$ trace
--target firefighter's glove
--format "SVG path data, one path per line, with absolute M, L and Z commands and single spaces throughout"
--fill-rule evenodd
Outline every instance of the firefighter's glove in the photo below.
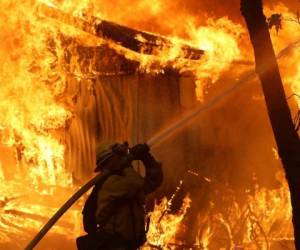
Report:
M 135 160 L 142 160 L 146 158 L 149 154 L 150 149 L 148 145 L 145 143 L 143 144 L 138 144 L 131 148 L 130 153 L 132 155 L 132 159 Z

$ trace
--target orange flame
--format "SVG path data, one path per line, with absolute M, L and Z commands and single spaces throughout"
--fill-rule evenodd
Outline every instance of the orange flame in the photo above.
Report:
M 170 205 L 168 200 L 165 198 L 158 204 L 155 205 L 154 211 L 150 213 L 151 221 L 147 237 L 148 241 L 148 244 L 164 249 L 168 249 L 168 245 L 176 242 L 175 239 L 176 234 L 180 229 L 182 225 L 181 224 L 186 214 L 189 207 L 190 207 L 191 201 L 188 195 L 184 200 L 180 211 L 176 214 L 164 213 L 166 214 L 162 215 Z M 152 249 L 146 245 L 143 249 Z
M 1 155 L 0 168 L 1 191 L 0 204 L 4 211 L 0 221 L 0 241 L 10 241 L 8 234 L 29 236 L 22 229 L 35 230 L 55 211 L 59 204 L 47 195 L 60 193 L 60 187 L 67 187 L 67 194 L 71 189 L 71 174 L 65 170 L 64 161 L 65 144 L 62 138 L 66 123 L 72 116 L 71 107 L 66 105 L 65 94 L 66 71 L 64 66 L 64 49 L 62 48 L 60 36 L 64 33 L 95 45 L 104 41 L 92 38 L 73 28 L 38 15 L 38 7 L 41 2 L 76 16 L 83 16 L 87 13 L 92 16 L 110 18 L 104 13 L 100 12 L 93 1 L 55 1 L 45 0 L 41 1 L 27 0 L 17 1 L 7 0 L 1 2 L 0 27 L 0 144 L 15 151 L 16 165 L 8 165 L 6 156 Z M 178 32 L 173 32 L 171 40 L 174 47 L 161 49 L 155 56 L 140 55 L 121 48 L 112 42 L 106 41 L 111 47 L 128 58 L 139 62 L 141 71 L 162 72 L 164 67 L 169 65 L 180 72 L 194 74 L 197 81 L 197 95 L 199 100 L 204 100 L 204 88 L 217 82 L 223 73 L 229 70 L 235 60 L 246 59 L 244 56 L 249 48 L 239 46 L 240 36 L 245 32 L 242 26 L 225 17 L 218 19 L 208 19 L 199 26 L 192 17 L 186 17 L 187 22 L 176 24 L 185 30 L 185 36 L 179 36 Z M 253 241 L 254 220 L 258 220 L 263 231 L 268 232 L 268 236 L 274 240 L 281 238 L 292 238 L 291 212 L 288 188 L 282 174 L 279 178 L 282 184 L 280 188 L 272 190 L 258 188 L 254 195 L 248 195 L 248 210 L 250 214 L 243 232 L 242 243 L 249 244 Z M 148 237 L 149 243 L 167 249 L 169 245 L 175 242 L 191 203 L 191 199 L 187 196 L 179 213 L 174 215 L 168 214 L 161 219 L 161 215 L 168 205 L 167 199 L 156 205 L 151 215 L 152 221 Z M 273 11 L 282 12 L 284 17 L 284 29 L 278 34 L 272 36 L 277 52 L 300 35 L 300 27 L 295 18 L 284 5 L 279 5 Z M 282 67 L 282 74 L 285 82 L 294 93 L 300 93 L 300 67 L 297 63 L 300 51 L 295 49 L 291 56 L 283 60 L 286 67 Z M 234 230 L 231 222 L 237 221 L 245 208 L 233 203 L 229 217 L 219 214 L 214 215 L 214 221 L 225 226 L 230 233 L 229 238 L 232 246 L 242 242 L 234 242 Z M 186 43 L 194 47 L 205 50 L 206 54 L 200 61 L 194 62 L 179 59 L 181 43 Z M 168 6 L 162 1 L 150 2 L 145 0 L 139 2 L 137 8 L 152 16 L 162 15 Z M 65 218 L 65 221 L 75 221 L 74 227 L 68 229 L 57 226 L 56 231 L 74 238 L 81 230 L 79 209 L 77 208 Z M 206 249 L 209 249 L 211 242 L 216 239 L 217 232 L 214 222 L 208 224 L 201 238 L 194 239 Z M 16 175 L 8 181 L 6 170 L 11 167 Z M 80 66 L 73 59 L 71 69 L 80 73 Z M 36 220 L 37 211 L 44 219 Z M 121 22 L 122 13 L 116 13 Z M 16 216 L 16 210 L 22 216 Z M 280 228 L 275 227 L 278 221 Z M 299 107 L 300 99 L 296 99 Z M 42 199 L 50 199 L 47 203 Z M 259 238 L 265 237 L 260 233 Z M 159 64 L 158 69 L 153 66 Z

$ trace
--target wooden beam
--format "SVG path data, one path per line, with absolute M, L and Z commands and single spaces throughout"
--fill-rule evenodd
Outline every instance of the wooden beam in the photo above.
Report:
M 172 40 L 166 37 L 137 30 L 121 25 L 108 21 L 93 17 L 88 19 L 77 17 L 65 12 L 54 6 L 43 4 L 39 5 L 39 14 L 42 16 L 54 19 L 65 24 L 70 25 L 76 28 L 105 40 L 111 41 L 135 52 L 148 55 L 156 55 L 163 50 L 172 48 L 176 46 Z M 204 53 L 204 51 L 190 46 L 183 43 L 180 46 L 180 52 L 178 58 L 194 60 L 199 60 Z

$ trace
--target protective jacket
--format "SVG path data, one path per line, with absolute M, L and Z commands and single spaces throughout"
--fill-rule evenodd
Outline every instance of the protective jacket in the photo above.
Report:
M 96 220 L 100 228 L 106 232 L 121 238 L 125 241 L 129 242 L 136 246 L 142 245 L 145 241 L 145 211 L 144 207 L 145 203 L 145 195 L 146 195 L 156 190 L 162 182 L 162 172 L 161 165 L 148 153 L 142 160 L 145 166 L 146 173 L 144 178 L 139 175 L 132 167 L 125 168 L 121 173 L 110 176 L 104 183 L 98 193 L 97 201 Z

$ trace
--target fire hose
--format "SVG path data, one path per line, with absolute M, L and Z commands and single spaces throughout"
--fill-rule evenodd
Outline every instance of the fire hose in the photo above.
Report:
M 50 219 L 33 239 L 25 248 L 25 250 L 32 250 L 40 241 L 52 227 L 68 209 L 84 194 L 92 187 L 106 177 L 106 176 L 111 173 L 106 173 L 100 174 L 96 176 L 89 181 L 84 185 L 66 201 L 63 205 Z

